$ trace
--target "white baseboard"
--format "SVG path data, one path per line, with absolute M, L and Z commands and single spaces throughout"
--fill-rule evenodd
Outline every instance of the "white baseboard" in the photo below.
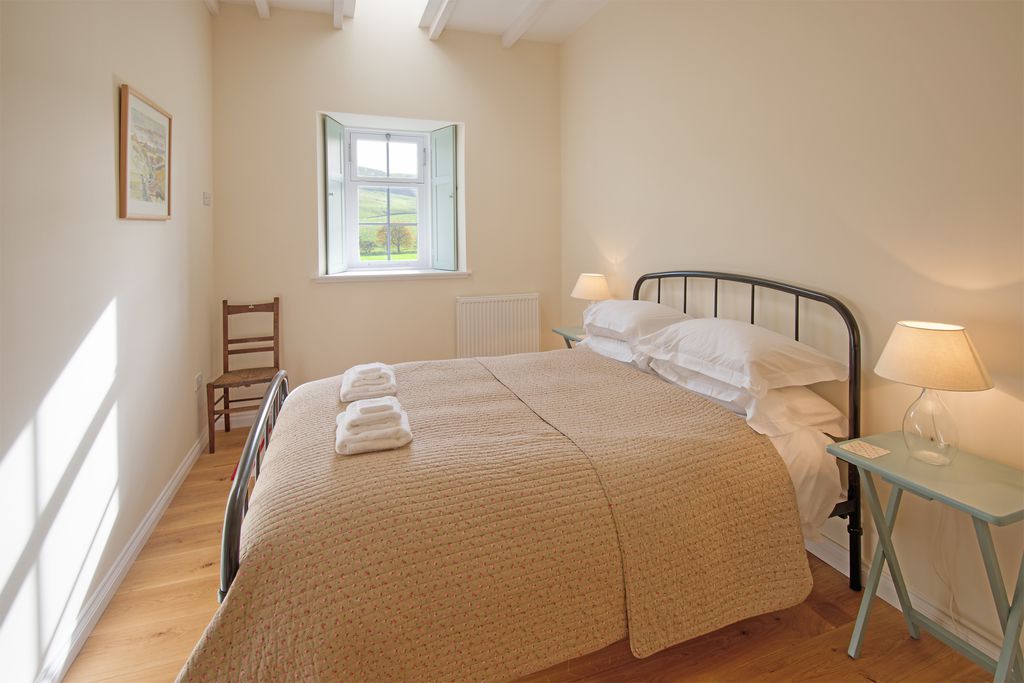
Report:
M 207 442 L 207 433 L 205 428 L 188 452 L 115 561 L 113 565 L 83 606 L 80 618 L 66 643 L 52 643 L 35 683 L 57 683 L 65 675 L 138 555 L 198 457 L 205 449 Z
M 962 618 L 954 618 L 947 609 L 938 606 L 923 596 L 908 588 L 909 596 L 914 609 L 952 632 L 957 634 L 969 643 L 994 659 L 998 659 L 1002 643 L 997 638 L 995 634 L 987 633 L 977 625 Z M 805 540 L 805 546 L 807 550 L 845 576 L 849 577 L 849 550 L 826 536 L 817 541 Z M 884 567 L 876 596 L 902 612 L 894 585 L 886 567 Z M 869 564 L 865 561 L 862 566 L 862 578 L 866 582 Z

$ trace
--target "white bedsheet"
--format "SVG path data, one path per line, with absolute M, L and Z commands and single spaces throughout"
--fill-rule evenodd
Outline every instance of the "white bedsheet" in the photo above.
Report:
M 820 539 L 820 528 L 824 524 L 836 503 L 842 501 L 843 495 L 839 469 L 835 459 L 827 454 L 825 447 L 833 441 L 828 436 L 814 429 L 805 428 L 783 436 L 769 438 L 785 463 L 794 485 L 801 522 L 801 526 L 805 539 Z
M 827 454 L 825 447 L 833 442 L 829 436 L 814 428 L 803 428 L 781 436 L 768 437 L 786 465 L 794 485 L 801 521 L 801 526 L 805 539 L 817 539 L 821 537 L 820 530 L 834 507 L 844 496 L 837 460 Z M 738 411 L 734 405 L 700 393 L 705 398 L 745 418 L 745 413 Z M 666 378 L 656 375 L 673 386 L 678 386 Z M 691 390 L 679 387 L 683 391 Z

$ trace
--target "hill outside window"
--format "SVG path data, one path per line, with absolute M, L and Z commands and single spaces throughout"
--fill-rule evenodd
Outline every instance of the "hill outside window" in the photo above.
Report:
M 327 274 L 362 271 L 438 270 L 453 271 L 458 267 L 456 212 L 455 126 L 447 126 L 431 132 L 349 128 L 324 115 L 324 182 Z

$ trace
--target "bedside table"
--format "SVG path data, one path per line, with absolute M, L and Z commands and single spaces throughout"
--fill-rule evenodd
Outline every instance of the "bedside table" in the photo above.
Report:
M 995 673 L 994 681 L 1019 680 L 1024 673 L 1019 641 L 1024 615 L 1024 557 L 1018 570 L 1012 601 L 1007 593 L 995 552 L 989 525 L 1003 526 L 1024 520 L 1024 472 L 962 451 L 948 466 L 934 466 L 912 458 L 906 448 L 901 431 L 836 443 L 826 448 L 830 454 L 859 468 L 863 491 L 879 536 L 848 652 L 851 659 L 859 656 L 874 596 L 878 587 L 883 561 L 887 564 L 911 638 L 919 638 L 919 626 L 982 666 Z M 999 659 L 995 660 L 913 608 L 894 549 L 891 536 L 902 495 L 905 491 L 971 515 L 1004 637 Z M 890 452 L 873 458 L 846 450 L 854 441 L 862 441 Z M 887 507 L 883 513 L 876 487 L 874 474 L 892 485 Z
M 561 327 L 552 328 L 553 332 L 561 336 L 562 336 L 567 348 L 572 348 L 572 343 L 582 341 L 585 337 L 584 328 L 581 326 L 565 326 Z

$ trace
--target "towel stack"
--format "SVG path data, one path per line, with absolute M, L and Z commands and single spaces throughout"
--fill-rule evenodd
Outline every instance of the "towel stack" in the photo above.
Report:
M 351 455 L 370 452 L 397 449 L 409 443 L 412 439 L 407 415 L 393 395 L 380 398 L 359 400 L 352 403 L 345 410 L 337 416 L 336 453 L 344 455 Z
M 395 395 L 396 391 L 395 375 L 391 367 L 382 363 L 370 363 L 351 367 L 343 376 L 341 391 L 341 400 L 347 402 Z

